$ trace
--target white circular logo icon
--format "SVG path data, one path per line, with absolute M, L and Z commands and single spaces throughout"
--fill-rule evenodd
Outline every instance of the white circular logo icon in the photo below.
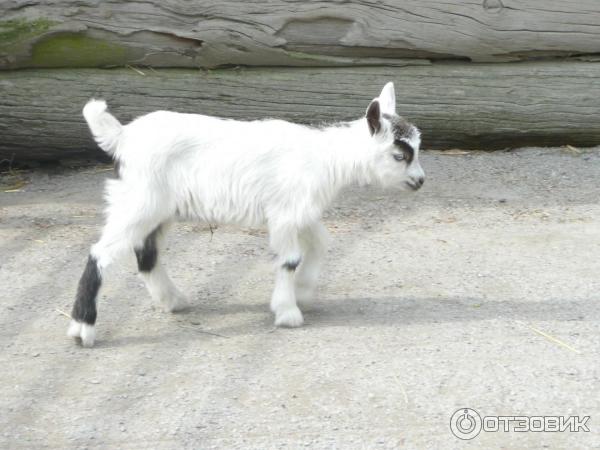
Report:
M 461 408 L 453 414 L 450 420 L 450 428 L 453 434 L 458 438 L 464 440 L 469 440 L 475 438 L 480 432 L 482 428 L 482 421 L 478 412 L 469 408 Z

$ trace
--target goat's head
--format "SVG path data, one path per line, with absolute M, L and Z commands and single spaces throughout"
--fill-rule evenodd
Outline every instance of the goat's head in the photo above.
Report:
M 381 91 L 380 95 L 369 104 L 366 114 L 367 123 L 373 140 L 375 154 L 374 165 L 374 174 L 380 183 L 385 186 L 392 186 L 407 189 L 418 190 L 424 183 L 425 174 L 419 163 L 420 132 L 417 127 L 408 122 L 396 113 L 394 86 L 392 82 L 388 82 Z

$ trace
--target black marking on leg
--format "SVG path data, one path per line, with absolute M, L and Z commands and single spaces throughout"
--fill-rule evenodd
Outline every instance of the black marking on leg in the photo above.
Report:
M 135 249 L 135 252 L 138 264 L 138 268 L 140 272 L 148 272 L 152 271 L 156 264 L 158 256 L 157 241 L 156 243 L 157 237 L 161 227 L 160 226 L 147 236 L 141 249 Z
M 96 298 L 102 282 L 96 259 L 90 255 L 83 273 L 80 279 L 75 302 L 71 314 L 73 319 L 79 322 L 83 322 L 87 324 L 94 325 L 97 317 L 96 302 Z
M 283 269 L 290 271 L 295 271 L 297 267 L 298 267 L 301 261 L 300 259 L 296 259 L 298 260 L 289 261 L 285 262 L 282 266 Z

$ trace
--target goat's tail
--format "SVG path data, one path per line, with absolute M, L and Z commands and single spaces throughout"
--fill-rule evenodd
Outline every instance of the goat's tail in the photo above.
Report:
M 96 142 L 103 150 L 112 155 L 115 153 L 123 128 L 120 122 L 112 115 L 107 110 L 107 103 L 103 100 L 98 100 L 92 99 L 83 107 L 83 115 L 86 120 Z

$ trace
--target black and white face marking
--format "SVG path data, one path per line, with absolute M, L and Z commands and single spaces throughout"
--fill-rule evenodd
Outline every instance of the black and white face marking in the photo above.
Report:
M 412 146 L 407 142 L 403 140 L 395 139 L 394 144 L 400 152 L 398 153 L 394 153 L 393 156 L 397 161 L 405 161 L 407 165 L 413 161 L 415 152 Z
M 403 168 L 407 177 L 404 181 L 405 186 L 413 190 L 417 190 L 424 184 L 424 174 L 418 160 L 418 154 L 420 143 L 420 134 L 418 129 L 403 118 L 395 114 L 384 114 L 383 117 L 388 120 L 391 127 L 391 132 L 394 139 L 391 154 L 395 161 L 404 163 Z
M 396 113 L 396 103 L 394 87 L 392 82 L 388 82 L 383 88 L 380 95 L 371 101 L 366 112 L 366 123 L 370 133 L 374 138 L 373 146 L 376 151 L 371 169 L 375 180 L 384 188 L 395 187 L 404 190 L 417 190 L 424 184 L 425 174 L 419 162 L 419 153 L 421 142 L 420 132 L 418 128 Z
M 412 162 L 415 156 L 415 142 L 418 137 L 418 130 L 403 118 L 397 115 L 383 114 L 383 117 L 389 121 L 392 127 L 392 132 L 394 136 L 394 145 L 399 151 L 394 153 L 393 156 L 397 161 L 404 161 L 408 165 Z

